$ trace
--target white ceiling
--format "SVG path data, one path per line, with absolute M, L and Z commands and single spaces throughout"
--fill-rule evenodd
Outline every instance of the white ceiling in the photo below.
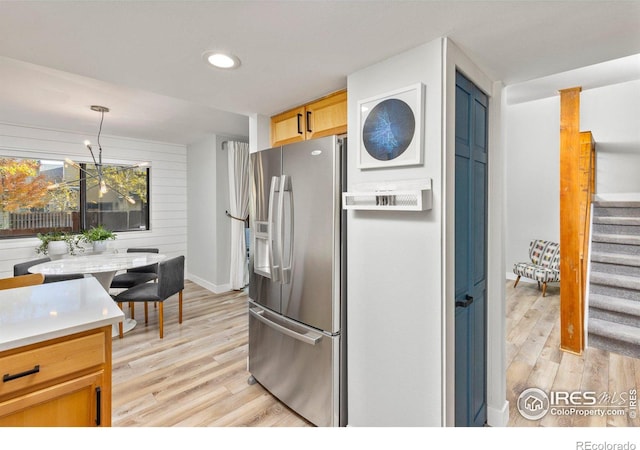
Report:
M 346 86 L 347 75 L 403 51 L 442 36 L 450 37 L 493 78 L 509 85 L 640 53 L 640 1 L 315 1 L 0 1 L 0 121 L 87 132 L 95 131 L 100 116 L 88 108 L 95 103 L 112 109 L 105 117 L 103 133 L 186 144 L 200 139 L 205 133 L 248 136 L 248 114 L 263 114 L 268 116 Z M 239 69 L 224 72 L 204 65 L 202 54 L 210 50 L 232 51 L 243 63 Z

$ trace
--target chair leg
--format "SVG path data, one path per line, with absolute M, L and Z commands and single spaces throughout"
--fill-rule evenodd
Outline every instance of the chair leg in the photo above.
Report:
M 516 281 L 515 279 L 514 288 L 515 289 L 521 277 L 522 276 L 518 275 Z
M 135 309 L 134 302 L 129 302 L 130 314 L 132 320 L 135 320 Z
M 118 326 L 119 338 L 122 339 L 123 337 L 123 323 L 121 320 L 118 324 Z M 121 302 L 117 302 L 118 305 L 121 310 L 123 309 L 123 306 Z
M 538 286 L 539 291 L 541 287 L 540 281 L 537 282 Z
M 544 298 L 546 294 L 547 284 L 545 281 L 542 286 L 542 295 Z
M 145 325 L 148 324 L 148 303 L 146 302 L 144 302 L 144 309 L 145 321 Z
M 163 316 L 163 302 L 160 302 L 159 305 L 158 313 L 159 317 L 159 327 L 160 339 L 164 338 L 163 337 L 163 327 L 164 323 Z
M 183 293 L 182 289 L 179 293 L 179 322 L 181 325 L 182 321 L 182 315 L 183 297 Z

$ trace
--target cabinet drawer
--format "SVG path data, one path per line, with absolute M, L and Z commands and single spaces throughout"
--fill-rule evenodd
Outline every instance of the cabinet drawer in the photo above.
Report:
M 0 395 L 0 399 L 6 395 L 27 388 L 32 388 L 60 377 L 67 376 L 79 371 L 104 364 L 106 359 L 105 338 L 103 333 L 97 333 L 60 342 L 48 344 L 18 353 L 0 357 Z

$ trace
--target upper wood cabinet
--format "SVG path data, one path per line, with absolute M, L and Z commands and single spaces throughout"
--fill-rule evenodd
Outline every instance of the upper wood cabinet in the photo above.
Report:
M 307 104 L 271 117 L 271 142 L 273 146 L 277 146 L 335 134 L 345 133 L 347 129 L 347 90 L 342 90 Z

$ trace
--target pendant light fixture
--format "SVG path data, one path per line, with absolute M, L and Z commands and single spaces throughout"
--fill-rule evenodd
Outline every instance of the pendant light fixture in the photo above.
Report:
M 97 143 L 98 147 L 97 158 L 94 152 L 90 141 L 85 139 L 84 144 L 89 151 L 95 168 L 95 174 L 88 171 L 82 166 L 69 158 L 65 158 L 65 163 L 79 170 L 84 176 L 79 180 L 97 179 L 99 189 L 99 196 L 100 198 L 110 190 L 112 190 L 132 204 L 136 203 L 132 197 L 122 192 L 107 182 L 104 176 L 102 158 L 102 149 L 100 139 L 104 118 L 104 114 L 110 111 L 108 107 L 97 105 L 92 105 L 90 109 L 101 114 L 100 124 L 97 136 Z M 148 166 L 148 162 L 143 162 L 119 168 L 116 170 L 121 171 Z M 64 184 L 74 183 L 80 180 L 66 182 L 50 184 L 47 189 L 55 189 Z

